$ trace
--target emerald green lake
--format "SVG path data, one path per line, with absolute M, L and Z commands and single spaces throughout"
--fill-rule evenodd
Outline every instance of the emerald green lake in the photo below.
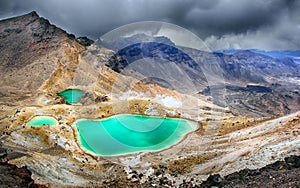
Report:
M 81 90 L 75 89 L 70 89 L 57 93 L 58 96 L 60 96 L 64 97 L 64 101 L 71 104 L 73 103 L 77 103 L 81 100 L 80 99 L 84 94 L 85 93 Z
M 49 116 L 37 116 L 33 118 L 27 123 L 27 126 L 39 126 L 48 125 L 53 126 L 58 125 L 58 121 L 54 118 Z
M 152 117 L 148 116 L 132 115 L 127 114 L 123 115 L 116 115 L 109 118 L 98 120 L 90 120 L 86 119 L 78 120 L 75 124 L 77 129 L 79 142 L 82 148 L 93 154 L 105 156 L 110 156 L 134 153 L 144 151 L 155 151 L 167 148 L 177 143 L 184 138 L 186 134 L 195 130 L 198 128 L 197 123 L 181 119 Z

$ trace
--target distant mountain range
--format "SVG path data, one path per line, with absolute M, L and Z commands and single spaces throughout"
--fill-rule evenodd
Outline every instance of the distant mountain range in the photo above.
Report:
M 294 62 L 299 63 L 300 63 L 300 50 L 291 51 L 287 50 L 281 51 L 267 51 L 255 49 L 248 49 L 248 51 L 249 51 L 260 54 L 275 58 L 289 58 L 293 60 Z M 244 51 L 244 49 L 236 50 L 238 49 L 233 49 L 231 50 L 223 50 L 217 51 L 215 52 L 219 52 L 230 55 L 231 54 L 238 53 L 236 52 Z
M 295 61 L 298 57 L 298 51 L 279 51 L 267 52 L 260 50 L 226 50 L 215 52 L 211 52 L 199 51 L 199 50 L 175 46 L 175 44 L 170 42 L 166 37 L 160 37 L 160 38 L 143 35 L 139 35 L 137 39 L 135 36 L 121 40 L 121 45 L 125 47 L 116 52 L 116 55 L 121 57 L 118 62 L 112 61 L 109 65 L 115 70 L 120 72 L 128 65 L 132 63 L 145 58 L 149 58 L 154 60 L 157 66 L 162 66 L 166 62 L 173 62 L 193 80 L 195 85 L 206 85 L 202 83 L 207 81 L 205 77 L 213 75 L 223 74 L 225 80 L 234 83 L 240 81 L 258 83 L 267 81 L 265 77 L 290 73 L 300 73 L 300 66 Z M 221 68 L 216 73 L 210 66 L 217 62 Z M 113 42 L 113 46 L 117 43 Z

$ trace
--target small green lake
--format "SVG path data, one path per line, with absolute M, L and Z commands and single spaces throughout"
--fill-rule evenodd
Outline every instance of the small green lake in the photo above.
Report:
M 85 93 L 81 90 L 77 89 L 67 89 L 67 90 L 57 93 L 58 96 L 60 96 L 64 97 L 64 101 L 67 103 L 71 104 L 73 103 L 77 103 L 81 100 L 80 99 L 84 94 Z
M 39 126 L 48 125 L 53 126 L 58 125 L 58 121 L 54 118 L 50 116 L 36 116 L 30 120 L 27 124 L 27 126 Z
M 123 114 L 125 115 L 116 115 L 109 118 L 98 120 L 90 120 L 86 119 L 78 120 L 75 124 L 77 131 L 77 137 L 82 148 L 93 154 L 105 156 L 110 156 L 134 153 L 144 151 L 156 151 L 168 148 L 183 139 L 186 134 L 196 130 L 198 127 L 197 123 L 182 119 L 153 117 L 147 116 Z

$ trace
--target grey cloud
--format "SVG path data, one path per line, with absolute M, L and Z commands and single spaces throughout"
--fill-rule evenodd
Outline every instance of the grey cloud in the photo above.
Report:
M 123 25 L 139 21 L 163 21 L 179 25 L 192 31 L 212 46 L 218 47 L 227 46 L 227 42 L 232 44 L 229 46 L 251 47 L 255 48 L 263 47 L 267 49 L 274 48 L 284 48 L 288 46 L 296 49 L 300 49 L 299 38 L 294 34 L 299 32 L 300 16 L 300 1 L 296 0 L 206 0 L 199 1 L 195 0 L 88 0 L 84 1 L 78 0 L 50 0 L 46 1 L 36 0 L 2 0 L 0 3 L 0 18 L 4 18 L 36 10 L 39 14 L 58 26 L 78 36 L 86 36 L 96 39 L 107 32 L 113 29 Z M 265 41 L 263 45 L 261 41 Z M 277 41 L 275 45 L 273 41 Z
M 267 26 L 260 28 L 260 29 L 237 34 L 226 34 L 220 37 L 215 36 L 211 36 L 206 38 L 205 42 L 210 48 L 215 50 L 228 49 L 252 49 L 277 50 L 300 50 L 300 26 L 295 27 L 293 22 L 292 22 L 286 18 L 281 18 L 283 20 L 273 26 Z
M 277 20 L 278 16 L 281 14 L 282 2 L 276 4 L 275 1 L 270 2 L 266 1 L 254 0 L 250 1 L 246 0 L 240 0 L 237 4 L 237 1 L 232 0 L 230 1 L 222 1 L 216 6 L 212 9 L 208 10 L 194 9 L 191 10 L 185 20 L 191 25 L 198 28 L 199 34 L 205 37 L 211 35 L 216 35 L 220 36 L 231 32 L 237 33 L 246 32 L 247 30 L 256 29 L 260 27 L 260 26 L 274 24 Z

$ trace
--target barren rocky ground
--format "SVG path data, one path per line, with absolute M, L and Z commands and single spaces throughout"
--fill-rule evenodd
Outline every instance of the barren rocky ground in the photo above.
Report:
M 280 187 L 287 188 L 291 187 L 296 188 L 300 187 L 300 181 L 299 177 L 300 171 L 300 156 L 292 156 L 287 158 L 283 161 L 278 161 L 274 163 L 260 169 L 249 170 L 247 169 L 237 172 L 228 175 L 222 178 L 219 174 L 209 176 L 206 181 L 200 184 L 194 181 L 183 182 L 179 187 L 200 187 L 204 188 L 215 187 L 222 187 L 226 188 L 239 187 Z M 5 163 L 1 163 L 0 169 L 1 175 L 1 187 L 28 187 L 30 188 L 43 187 L 42 185 L 38 185 L 34 183 L 30 176 L 31 172 L 26 169 L 25 167 L 21 168 L 17 168 L 16 166 Z M 140 187 L 153 187 L 157 183 L 157 186 L 168 185 L 169 182 L 162 178 L 158 182 L 148 182 L 145 184 L 140 185 L 128 182 L 125 186 Z M 110 183 L 103 185 L 103 187 L 122 186 L 122 182 L 110 182 Z

